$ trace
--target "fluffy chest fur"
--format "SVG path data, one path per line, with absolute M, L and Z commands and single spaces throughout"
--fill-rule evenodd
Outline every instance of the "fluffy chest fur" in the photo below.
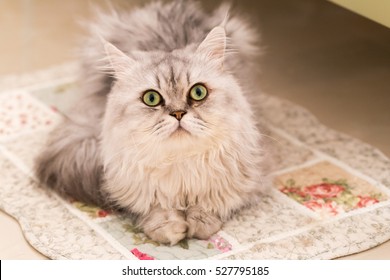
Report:
M 155 157 L 153 161 L 149 161 L 147 155 L 139 155 L 138 159 L 134 159 L 134 153 L 124 156 L 121 161 L 118 159 L 107 166 L 106 171 L 107 182 L 105 186 L 106 190 L 119 205 L 136 213 L 144 214 L 157 205 L 165 209 L 173 209 L 184 210 L 192 206 L 199 206 L 206 210 L 214 213 L 225 219 L 229 217 L 233 211 L 243 206 L 258 187 L 260 171 L 256 170 L 255 161 L 256 154 L 238 154 L 243 151 L 237 148 L 227 151 L 225 146 L 221 146 L 202 151 L 182 153 L 178 155 L 170 155 L 162 153 L 159 159 Z M 121 172 L 122 166 L 115 166 L 119 162 L 126 166 L 127 172 Z

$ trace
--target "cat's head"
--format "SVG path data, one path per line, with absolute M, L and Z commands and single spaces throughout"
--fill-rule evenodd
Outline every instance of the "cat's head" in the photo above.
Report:
M 110 63 L 110 68 L 116 80 L 115 85 L 110 93 L 104 122 L 103 137 L 110 138 L 112 142 L 117 141 L 119 146 L 126 142 L 129 148 L 150 149 L 150 154 L 162 149 L 174 152 L 201 151 L 228 141 L 241 141 L 236 136 L 242 131 L 242 127 L 247 126 L 251 116 L 250 108 L 243 95 L 238 83 L 225 66 L 226 58 L 226 35 L 223 27 L 218 26 L 214 28 L 200 44 L 171 52 L 134 52 L 125 54 L 110 43 L 105 44 L 106 53 Z

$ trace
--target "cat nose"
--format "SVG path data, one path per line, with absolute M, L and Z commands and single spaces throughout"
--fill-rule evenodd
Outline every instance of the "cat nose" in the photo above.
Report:
M 182 118 L 187 112 L 182 110 L 177 110 L 179 111 L 174 111 L 169 114 L 174 117 L 178 120 L 180 121 Z

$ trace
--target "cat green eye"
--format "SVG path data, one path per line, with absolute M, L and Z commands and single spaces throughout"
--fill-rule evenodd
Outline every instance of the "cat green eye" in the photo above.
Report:
M 153 107 L 160 105 L 161 101 L 162 103 L 162 98 L 160 94 L 158 92 L 151 90 L 148 91 L 143 94 L 143 95 L 142 99 L 144 103 L 148 106 Z
M 195 100 L 196 101 L 200 101 L 206 98 L 208 93 L 208 91 L 206 87 L 201 84 L 197 84 L 193 86 L 190 91 L 190 95 L 191 99 Z

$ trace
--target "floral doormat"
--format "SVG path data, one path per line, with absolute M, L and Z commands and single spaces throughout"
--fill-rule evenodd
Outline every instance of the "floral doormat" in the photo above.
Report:
M 137 229 L 127 217 L 75 201 L 66 201 L 51 192 L 39 187 L 32 172 L 33 159 L 44 145 L 49 131 L 58 123 L 79 94 L 75 75 L 77 68 L 73 64 L 27 76 L 0 80 L 0 207 L 18 220 L 30 245 L 52 259 L 254 259 L 329 259 L 366 250 L 390 239 L 390 160 L 374 148 L 348 136 L 333 131 L 322 125 L 306 110 L 291 103 L 265 94 L 260 95 L 254 101 L 260 113 L 259 117 L 268 127 L 267 136 L 276 142 L 278 152 L 269 191 L 261 197 L 255 206 L 245 209 L 224 225 L 222 230 L 207 240 L 187 239 L 172 247 L 160 244 L 150 239 Z

